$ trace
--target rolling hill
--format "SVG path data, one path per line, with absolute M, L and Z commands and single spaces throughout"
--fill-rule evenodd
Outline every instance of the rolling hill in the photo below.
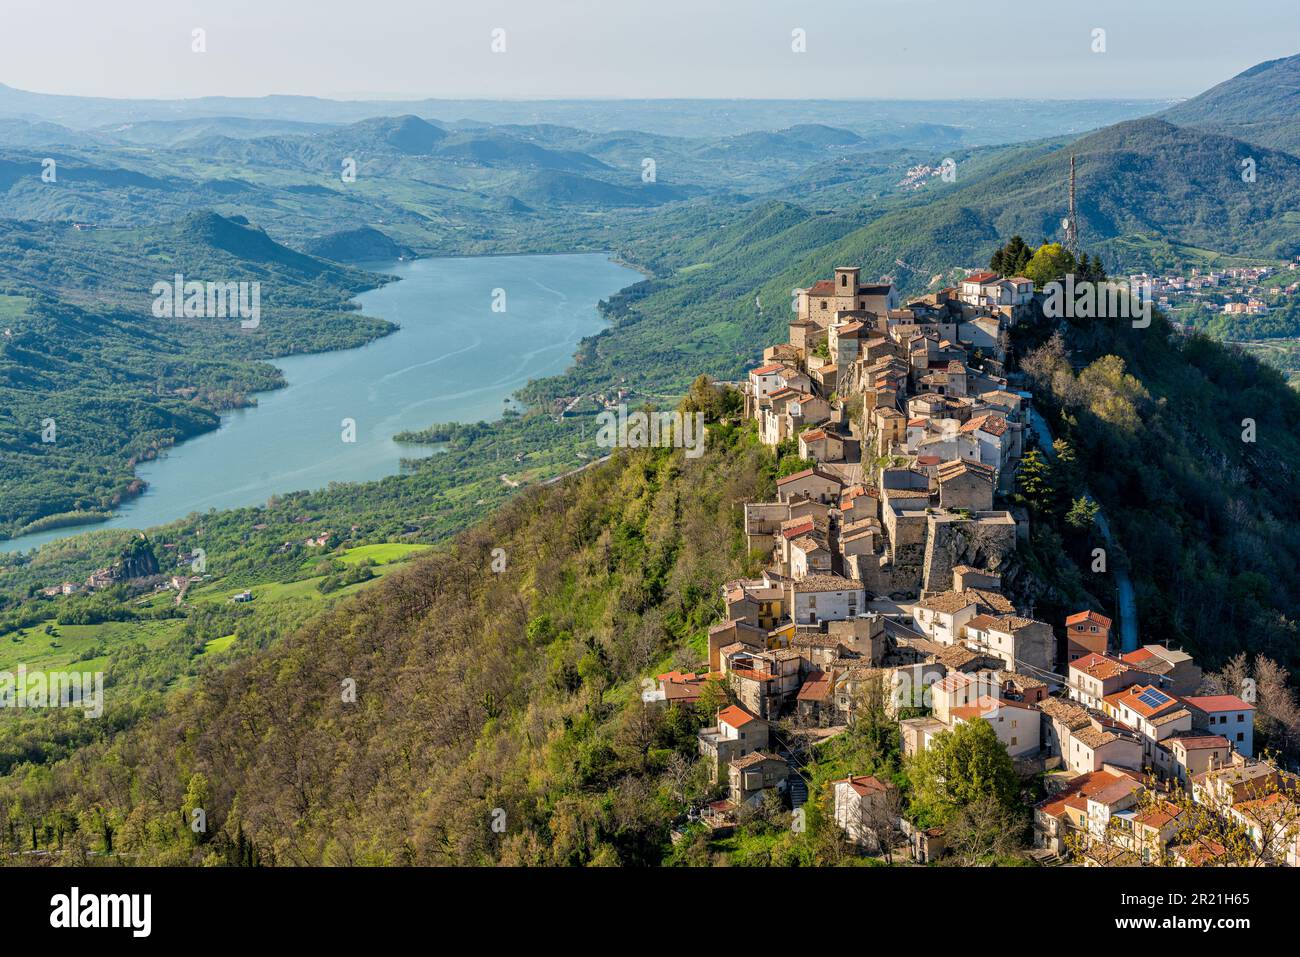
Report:
M 1300 154 L 1300 54 L 1261 63 L 1162 113 L 1162 118 L 1179 125 L 1203 128 L 1255 144 Z

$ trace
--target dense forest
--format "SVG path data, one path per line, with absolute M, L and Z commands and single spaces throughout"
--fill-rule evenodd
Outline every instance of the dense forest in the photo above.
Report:
M 713 427 L 709 453 L 695 461 L 664 451 L 625 452 L 567 482 L 522 494 L 438 554 L 399 572 L 259 654 L 237 662 L 173 698 L 162 716 L 47 766 L 18 768 L 0 782 L 0 834 L 12 848 L 61 846 L 64 850 L 114 852 L 134 863 L 488 863 L 656 863 L 665 852 L 679 758 L 693 751 L 698 718 L 681 714 L 651 722 L 639 704 L 639 678 L 651 670 L 698 661 L 705 631 L 721 609 L 719 584 L 747 566 L 738 504 L 771 492 L 770 456 L 743 429 Z M 204 808 L 209 828 L 198 835 L 186 826 L 190 808 Z M 507 556 L 504 572 L 492 572 L 494 548 Z M 491 828 L 496 808 L 505 812 L 505 832 Z

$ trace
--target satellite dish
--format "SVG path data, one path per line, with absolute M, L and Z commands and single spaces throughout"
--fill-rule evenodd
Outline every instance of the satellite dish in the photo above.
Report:
M 1070 227 L 1070 220 L 1067 218 L 1063 219 L 1061 223 L 1062 229 L 1068 231 Z

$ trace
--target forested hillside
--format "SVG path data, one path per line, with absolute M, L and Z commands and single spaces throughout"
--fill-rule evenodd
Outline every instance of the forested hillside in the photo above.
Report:
M 279 370 L 262 360 L 298 352 L 356 346 L 393 330 L 393 324 L 358 314 L 350 297 L 385 280 L 281 247 L 249 222 L 200 213 L 155 229 L 78 232 L 64 227 L 12 222 L 0 223 L 0 252 L 7 266 L 0 283 L 0 487 L 0 534 L 12 534 L 39 520 L 68 523 L 95 518 L 140 489 L 132 466 L 181 440 L 217 427 L 219 412 L 248 403 L 252 393 L 284 384 Z M 259 283 L 261 314 L 256 328 L 243 329 L 238 318 L 158 318 L 152 313 L 154 283 L 173 282 L 178 271 L 188 280 Z
M 1261 63 L 1164 112 L 1163 117 L 1176 124 L 1206 128 L 1253 143 L 1294 153 L 1300 152 L 1300 54 Z
M 746 566 L 739 503 L 771 493 L 770 455 L 740 429 L 713 426 L 708 454 L 694 461 L 665 450 L 626 452 L 568 482 L 523 494 L 440 552 L 401 571 L 269 648 L 201 681 L 172 700 L 165 715 L 50 766 L 21 768 L 0 781 L 0 838 L 11 848 L 60 848 L 74 859 L 91 851 L 135 864 L 204 862 L 300 864 L 660 863 L 668 849 L 668 826 L 687 788 L 682 759 L 694 755 L 697 719 L 675 711 L 662 721 L 640 707 L 639 676 L 699 660 L 706 628 L 721 610 L 719 585 Z M 205 809 L 209 828 L 198 835 L 185 825 L 191 808 Z M 505 555 L 505 571 L 493 573 L 493 560 Z
M 1072 501 L 1086 492 L 1102 504 L 1121 547 L 1107 556 L 1108 569 L 1121 562 L 1135 579 L 1142 639 L 1183 646 L 1214 667 L 1241 651 L 1271 656 L 1295 671 L 1300 668 L 1297 610 L 1300 606 L 1300 551 L 1293 528 L 1300 505 L 1300 441 L 1292 426 L 1300 412 L 1300 398 L 1279 373 L 1240 349 L 1197 334 L 1179 334 L 1158 313 L 1149 328 L 1134 328 L 1130 321 L 1076 320 L 1017 329 L 1022 367 L 1056 436 L 1069 444 L 1074 457 L 1049 467 L 1044 488 L 1028 495 L 1039 528 L 1035 550 L 1038 575 L 1050 588 L 1075 598 L 1089 593 L 1105 601 L 1113 594 L 1113 575 L 1092 573 L 1093 549 L 1106 544 L 1092 521 L 1067 521 Z M 1051 609 L 1065 606 L 1048 595 L 1045 600 Z

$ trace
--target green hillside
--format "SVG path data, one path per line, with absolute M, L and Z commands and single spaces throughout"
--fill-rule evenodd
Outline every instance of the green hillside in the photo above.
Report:
M 705 629 L 719 610 L 718 584 L 744 566 L 743 543 L 733 503 L 770 491 L 771 476 L 753 439 L 738 436 L 695 461 L 655 451 L 625 454 L 571 482 L 523 495 L 436 557 L 395 573 L 265 651 L 206 674 L 165 713 L 110 741 L 96 742 L 25 783 L 20 773 L 0 780 L 0 843 L 10 839 L 9 821 L 25 826 L 57 818 L 72 793 L 85 812 L 77 841 L 102 852 L 106 840 L 131 863 L 396 864 L 657 863 L 665 856 L 672 814 L 670 756 L 694 749 L 694 721 L 637 726 L 639 677 L 648 669 L 698 656 Z M 174 811 L 196 787 L 202 790 L 210 830 L 195 843 Z M 507 837 L 494 834 L 490 825 L 496 807 L 512 820 Z M 503 575 L 489 573 L 493 548 L 503 548 L 510 559 Z M 346 703 L 340 689 L 349 678 L 356 683 L 356 704 Z M 179 755 L 171 745 L 179 732 L 189 743 Z M 80 770 L 112 767 L 123 777 Z
M 1164 112 L 1162 117 L 1176 124 L 1205 128 L 1252 143 L 1300 154 L 1300 54 L 1261 63 Z
M 16 534 L 37 520 L 92 519 L 141 490 L 132 466 L 189 437 L 218 427 L 219 412 L 248 403 L 253 392 L 282 386 L 282 375 L 263 360 L 297 352 L 357 346 L 392 330 L 391 324 L 356 314 L 352 296 L 384 280 L 288 249 L 243 220 L 199 212 L 182 221 L 149 230 L 86 231 L 24 223 L 0 223 L 0 252 L 7 264 L 0 363 L 0 534 Z M 244 329 L 238 319 L 157 318 L 153 313 L 155 282 L 173 282 L 177 272 L 191 280 L 260 283 L 262 320 L 256 328 Z

